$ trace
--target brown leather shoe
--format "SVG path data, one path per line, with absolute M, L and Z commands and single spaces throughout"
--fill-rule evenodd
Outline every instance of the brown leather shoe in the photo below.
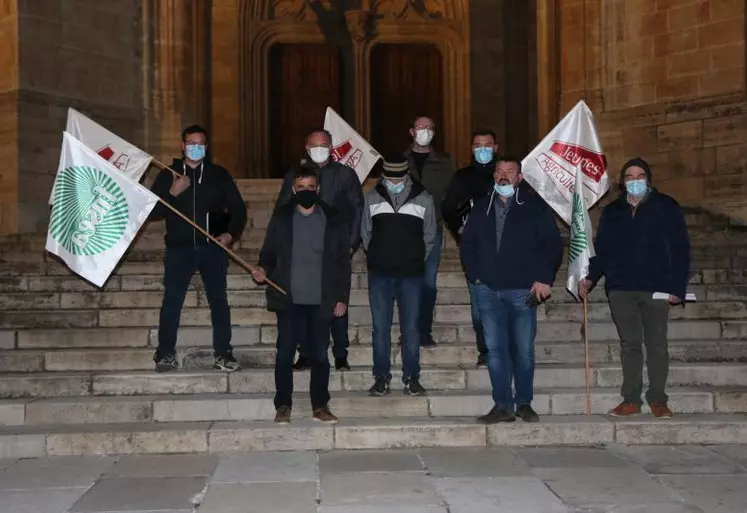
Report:
M 281 406 L 276 410 L 276 415 L 274 421 L 279 424 L 289 424 L 291 419 L 291 408 L 287 406 Z
M 324 407 L 313 410 L 313 418 L 316 420 L 326 424 L 334 424 L 338 422 L 338 418 L 330 411 L 329 407 Z
M 650 405 L 651 413 L 658 419 L 672 419 L 673 413 L 666 404 L 658 403 L 660 404 L 654 404 Z
M 632 403 L 626 402 L 621 402 L 618 406 L 611 410 L 610 409 L 609 415 L 616 417 L 625 417 L 629 416 L 638 415 L 641 413 L 641 408 L 637 405 Z

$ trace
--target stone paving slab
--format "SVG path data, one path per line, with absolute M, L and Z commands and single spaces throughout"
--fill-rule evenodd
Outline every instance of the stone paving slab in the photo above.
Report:
M 103 479 L 99 481 L 85 493 L 70 511 L 72 513 L 126 512 L 157 510 L 178 511 L 192 511 L 194 505 L 199 502 L 206 484 L 205 478 L 193 477 L 185 478 L 163 478 L 159 479 L 141 478 L 121 478 Z
M 0 490 L 2 513 L 194 513 L 275 513 L 279 511 L 294 513 L 517 513 L 744 513 L 747 496 L 743 473 L 730 473 L 723 452 L 745 455 L 747 445 L 723 446 L 650 446 L 642 448 L 615 445 L 607 448 L 548 447 L 506 448 L 440 448 L 370 451 L 271 452 L 249 455 L 208 455 L 123 456 L 106 458 L 57 458 L 2 462 L 10 465 L 0 476 L 15 472 L 21 480 L 28 477 L 28 490 Z M 93 475 L 97 475 L 88 487 L 74 486 Z M 181 465 L 190 470 L 177 477 Z M 657 473 L 668 469 L 676 473 Z

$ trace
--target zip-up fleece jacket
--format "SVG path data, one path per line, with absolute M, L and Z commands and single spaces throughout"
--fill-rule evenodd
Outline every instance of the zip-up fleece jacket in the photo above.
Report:
M 349 240 L 349 227 L 344 218 L 333 208 L 320 201 L 316 208 L 322 208 L 326 218 L 326 225 L 324 239 L 324 251 L 321 269 L 307 269 L 307 273 L 322 273 L 322 296 L 320 312 L 324 319 L 332 319 L 335 305 L 339 302 L 348 304 L 351 284 L 351 270 Z M 291 295 L 291 270 L 293 254 L 293 216 L 297 206 L 296 201 L 292 199 L 275 211 L 271 218 L 260 254 L 259 265 L 267 272 L 267 277 L 286 291 L 288 295 L 283 295 L 272 287 L 266 287 L 267 308 L 270 312 L 289 309 L 293 303 Z
M 428 192 L 432 195 L 438 223 L 442 221 L 442 202 L 446 195 L 449 184 L 456 171 L 453 159 L 448 153 L 436 151 L 431 151 L 428 155 L 423 167 L 422 172 L 418 171 L 411 149 L 407 149 L 403 154 L 408 161 L 410 176 L 416 181 L 422 184 Z
M 410 277 L 423 275 L 425 268 L 425 260 L 434 247 L 437 230 L 436 214 L 433 199 L 421 184 L 407 177 L 405 181 L 405 190 L 394 199 L 381 180 L 374 189 L 366 194 L 361 226 L 361 237 L 367 253 L 368 269 L 383 275 L 398 278 Z
M 182 174 L 186 173 L 191 181 L 190 186 L 176 198 L 169 193 L 173 180 L 171 171 L 163 170 L 157 177 L 152 187 L 153 192 L 213 236 L 230 233 L 234 242 L 240 238 L 247 221 L 246 209 L 243 200 L 233 179 L 224 167 L 205 161 L 195 169 L 185 166 L 182 160 L 175 158 L 170 168 Z M 176 247 L 203 246 L 211 243 L 207 238 L 166 207 L 160 203 L 152 210 L 150 220 L 165 219 L 166 225 L 165 243 L 167 247 Z

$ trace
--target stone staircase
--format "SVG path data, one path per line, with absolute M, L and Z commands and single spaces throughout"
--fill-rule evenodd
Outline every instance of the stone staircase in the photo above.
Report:
M 473 420 L 492 406 L 487 370 L 474 370 L 476 352 L 469 311 L 469 300 L 455 245 L 449 239 L 443 252 L 434 335 L 440 346 L 420 351 L 428 397 L 406 397 L 395 388 L 389 397 L 371 398 L 364 392 L 371 384 L 371 328 L 363 254 L 356 254 L 350 307 L 352 372 L 331 372 L 332 409 L 342 420 L 336 427 L 322 426 L 310 420 L 307 373 L 296 373 L 294 420 L 290 427 L 272 424 L 275 317 L 264 309 L 264 293 L 238 265 L 231 265 L 228 281 L 236 354 L 246 370 L 231 375 L 211 370 L 211 335 L 209 311 L 198 275 L 186 297 L 178 346 L 185 370 L 170 374 L 154 374 L 152 359 L 162 292 L 162 224 L 149 225 L 102 291 L 70 273 L 64 266 L 43 251 L 45 235 L 15 235 L 0 242 L 0 458 L 54 455 L 220 452 L 226 451 L 447 446 L 637 443 L 738 443 L 747 440 L 747 272 L 747 239 L 736 229 L 706 228 L 702 213 L 691 214 L 694 265 L 691 289 L 700 301 L 672 310 L 670 332 L 671 369 L 669 379 L 671 405 L 678 414 L 672 422 L 655 421 L 649 415 L 616 421 L 602 414 L 617 403 L 621 375 L 617 337 L 601 287 L 594 291 L 589 303 L 592 416 L 585 416 L 585 379 L 583 346 L 580 335 L 581 309 L 564 290 L 565 270 L 561 270 L 551 301 L 539 310 L 535 409 L 543 416 L 539 424 L 477 425 Z M 270 179 L 240 182 L 251 220 L 237 252 L 250 263 L 255 262 L 279 183 Z M 393 353 L 394 369 L 401 362 L 395 346 Z

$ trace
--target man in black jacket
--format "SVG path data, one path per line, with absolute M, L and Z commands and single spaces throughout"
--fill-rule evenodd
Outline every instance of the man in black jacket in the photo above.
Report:
M 322 201 L 337 210 L 343 222 L 348 224 L 350 252 L 351 259 L 360 242 L 360 228 L 363 199 L 361 184 L 355 171 L 349 167 L 334 161 L 331 157 L 332 143 L 331 134 L 325 130 L 319 129 L 311 132 L 307 138 L 305 149 L 310 160 L 308 164 L 317 169 Z M 331 333 L 334 343 L 333 350 L 336 370 L 349 370 L 348 358 L 349 337 L 348 332 L 349 322 L 347 313 L 343 316 L 334 318 L 331 324 Z M 290 171 L 286 175 L 275 206 L 276 209 L 289 202 L 292 197 L 292 189 L 294 178 L 294 172 Z M 300 331 L 299 357 L 294 368 L 301 370 L 308 367 L 309 361 L 305 354 L 305 338 Z
M 253 274 L 256 281 L 262 284 L 268 277 L 286 291 L 288 295 L 283 295 L 273 288 L 267 288 L 267 305 L 269 310 L 276 312 L 278 333 L 275 372 L 276 393 L 274 401 L 276 409 L 275 422 L 285 424 L 290 422 L 293 386 L 293 358 L 300 335 L 304 336 L 307 344 L 307 355 L 311 363 L 310 392 L 314 419 L 326 423 L 334 423 L 338 421 L 329 408 L 329 369 L 328 350 L 330 322 L 346 314 L 350 288 L 350 261 L 349 228 L 344 217 L 320 199 L 317 172 L 313 166 L 304 166 L 294 173 L 292 200 L 275 211 L 270 221 L 260 256 L 259 266 Z
M 454 238 L 459 245 L 464 226 L 470 211 L 475 202 L 488 195 L 493 191 L 494 182 L 493 173 L 495 169 L 495 159 L 499 148 L 496 142 L 496 137 L 494 131 L 487 129 L 481 129 L 474 132 L 472 140 L 473 161 L 471 165 L 461 169 L 453 176 L 442 205 L 442 211 L 444 222 Z M 475 296 L 475 287 L 468 282 L 470 298 L 473 329 L 475 333 L 478 351 L 477 368 L 487 368 L 487 351 Z
M 636 157 L 623 166 L 620 179 L 621 196 L 604 208 L 598 227 L 595 247 L 596 257 L 591 258 L 589 276 L 579 284 L 579 293 L 584 298 L 601 277 L 605 276 L 605 286 L 613 319 L 620 337 L 623 380 L 621 394 L 624 401 L 609 413 L 614 416 L 628 416 L 641 413 L 642 373 L 643 361 L 642 346 L 645 342 L 649 383 L 646 399 L 655 418 L 672 418 L 665 389 L 669 364 L 667 333 L 669 307 L 685 301 L 690 267 L 690 246 L 686 223 L 682 211 L 674 199 L 651 188 L 651 169 L 645 160 Z M 663 293 L 663 298 L 654 297 L 655 293 Z
M 464 230 L 460 250 L 467 278 L 475 286 L 475 293 L 488 349 L 488 369 L 491 381 L 494 406 L 489 413 L 479 418 L 479 422 L 488 424 L 514 421 L 516 416 L 527 422 L 536 422 L 540 418 L 532 408 L 535 361 L 534 345 L 537 327 L 537 305 L 549 297 L 554 280 L 562 259 L 562 241 L 552 210 L 538 195 L 524 193 L 525 189 L 518 186 L 522 179 L 520 162 L 516 158 L 504 157 L 499 159 L 496 166 L 494 192 L 488 197 L 482 198 L 475 203 Z M 513 378 L 515 394 L 511 394 Z
M 240 368 L 232 353 L 230 311 L 227 298 L 226 283 L 228 256 L 224 248 L 219 247 L 160 203 L 153 211 L 152 218 L 165 218 L 166 225 L 164 271 L 164 297 L 159 319 L 158 346 L 154 358 L 158 373 L 178 369 L 175 347 L 181 312 L 186 293 L 195 271 L 199 270 L 210 309 L 213 329 L 214 368 L 231 372 Z M 206 160 L 207 132 L 196 124 L 182 131 L 183 160 L 174 159 L 171 167 L 180 174 L 175 178 L 170 170 L 164 170 L 158 175 L 152 188 L 153 192 L 216 238 L 224 246 L 229 247 L 240 238 L 246 223 L 246 210 L 243 200 L 233 179 L 225 169 Z

